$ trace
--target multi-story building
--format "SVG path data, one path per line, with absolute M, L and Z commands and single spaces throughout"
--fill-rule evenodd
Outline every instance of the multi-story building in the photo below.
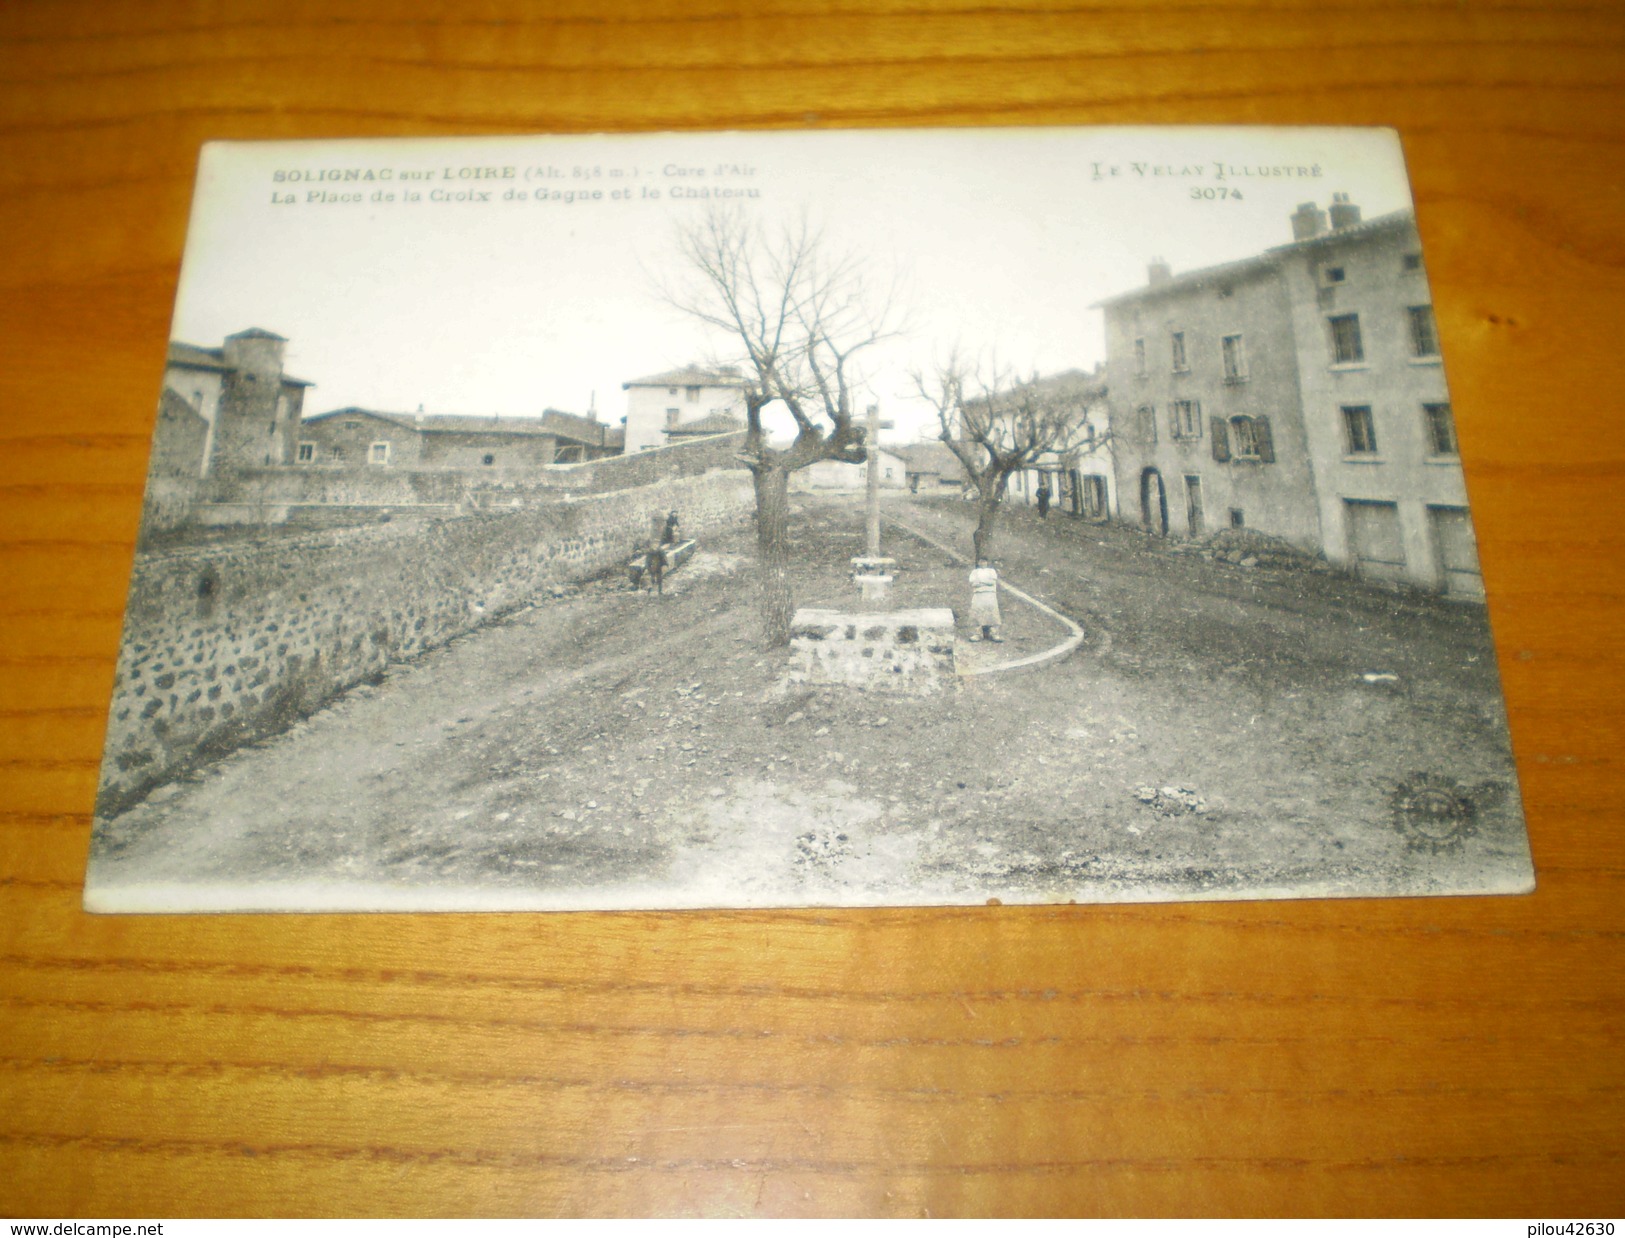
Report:
M 734 429 L 743 428 L 746 420 L 745 394 L 751 384 L 735 367 L 706 368 L 689 366 L 622 383 L 627 395 L 625 452 L 630 453 L 664 445 L 684 437 L 689 426 L 702 421 L 725 428 L 705 432 L 727 432 L 728 424 Z
M 226 337 L 222 348 L 207 348 L 179 342 L 170 343 L 153 454 L 154 467 L 173 475 L 202 477 L 224 471 L 293 462 L 295 433 L 300 420 L 305 389 L 313 384 L 284 374 L 285 338 L 256 327 Z
M 1406 210 L 1366 221 L 1345 195 L 1335 195 L 1328 214 L 1308 202 L 1291 217 L 1293 241 L 1251 258 L 1174 275 L 1160 260 L 1150 264 L 1147 286 L 1104 301 L 1113 456 L 1123 515 L 1162 535 L 1198 536 L 1223 524 L 1270 533 L 1367 575 L 1480 598 L 1482 586 L 1428 286 L 1413 215 Z

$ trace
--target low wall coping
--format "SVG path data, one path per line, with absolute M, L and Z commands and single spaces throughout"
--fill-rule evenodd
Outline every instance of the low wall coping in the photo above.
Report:
M 847 611 L 818 608 L 800 608 L 795 611 L 792 622 L 792 635 L 799 635 L 802 629 L 818 630 L 821 635 L 830 628 L 857 625 L 865 629 L 882 626 L 893 630 L 906 627 L 936 630 L 953 630 L 955 625 L 953 611 L 948 608 L 931 608 L 878 612 Z

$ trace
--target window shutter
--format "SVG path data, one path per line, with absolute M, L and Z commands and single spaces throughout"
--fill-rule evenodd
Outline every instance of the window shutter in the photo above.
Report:
M 1214 460 L 1221 463 L 1228 462 L 1231 457 L 1228 435 L 1228 428 L 1223 418 L 1215 416 L 1210 418 L 1210 427 L 1212 456 Z
M 1274 463 L 1276 459 L 1273 444 L 1269 418 L 1263 416 L 1254 418 L 1255 438 L 1259 459 L 1264 463 Z

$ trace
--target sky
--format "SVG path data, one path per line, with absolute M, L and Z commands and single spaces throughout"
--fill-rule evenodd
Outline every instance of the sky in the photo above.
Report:
M 1160 256 L 1178 272 L 1244 257 L 1291 240 L 1289 217 L 1297 204 L 1346 192 L 1367 218 L 1411 206 L 1398 138 L 1389 130 L 1230 128 L 998 128 L 337 141 L 209 144 L 201 160 L 171 337 L 208 347 L 251 325 L 288 337 L 287 371 L 316 385 L 306 394 L 305 415 L 353 405 L 385 411 L 533 416 L 550 407 L 618 422 L 627 412 L 623 382 L 703 359 L 739 360 L 738 345 L 664 303 L 659 284 L 682 276 L 676 232 L 718 204 L 775 229 L 807 218 L 833 252 L 858 256 L 878 287 L 895 287 L 902 333 L 866 354 L 864 402 L 878 402 L 897 442 L 935 431 L 930 409 L 912 393 L 911 371 L 928 371 L 953 348 L 1024 374 L 1090 367 L 1104 358 L 1100 299 L 1144 285 L 1146 262 Z

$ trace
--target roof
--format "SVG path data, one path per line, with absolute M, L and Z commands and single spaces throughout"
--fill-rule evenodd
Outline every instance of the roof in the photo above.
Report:
M 210 370 L 224 372 L 231 368 L 223 361 L 223 350 L 206 348 L 178 341 L 171 341 L 168 347 L 167 361 L 170 366 L 179 366 L 185 368 Z
M 226 339 L 240 339 L 249 338 L 274 340 L 280 342 L 287 342 L 286 338 L 265 329 L 256 327 L 252 327 L 227 336 Z
M 928 474 L 945 474 L 963 470 L 963 465 L 946 444 L 939 442 L 919 442 L 887 449 L 893 454 L 903 459 L 909 472 Z
M 734 367 L 707 368 L 691 365 L 627 381 L 622 384 L 624 390 L 633 387 L 673 387 L 704 386 L 746 388 L 753 384 Z
M 167 365 L 171 367 L 229 373 L 234 368 L 224 360 L 224 349 L 203 347 L 179 341 L 171 341 L 168 346 Z M 227 338 L 270 338 L 280 340 L 283 338 L 258 329 L 252 329 Z M 284 384 L 308 387 L 317 385 L 312 381 L 300 379 L 283 373 L 281 380 Z
M 1201 287 L 1226 279 L 1234 279 L 1270 269 L 1292 254 L 1385 232 L 1404 224 L 1414 223 L 1414 213 L 1408 210 L 1401 210 L 1265 250 L 1259 254 L 1231 262 L 1187 271 L 1155 284 L 1151 284 L 1098 301 L 1090 308 L 1101 308 Z
M 607 427 L 594 417 L 572 414 L 548 408 L 543 414 L 541 420 L 544 429 L 558 437 L 596 447 L 604 445 Z
M 665 429 L 663 433 L 673 437 L 712 435 L 743 431 L 747 426 L 740 420 L 719 412 L 709 414 L 701 419 Z
M 448 433 L 479 434 L 512 437 L 565 437 L 549 425 L 546 417 L 518 417 L 445 414 L 409 414 L 384 412 L 351 406 L 302 418 L 305 424 L 318 423 L 335 417 L 361 415 L 391 423 L 405 429 L 424 434 Z

